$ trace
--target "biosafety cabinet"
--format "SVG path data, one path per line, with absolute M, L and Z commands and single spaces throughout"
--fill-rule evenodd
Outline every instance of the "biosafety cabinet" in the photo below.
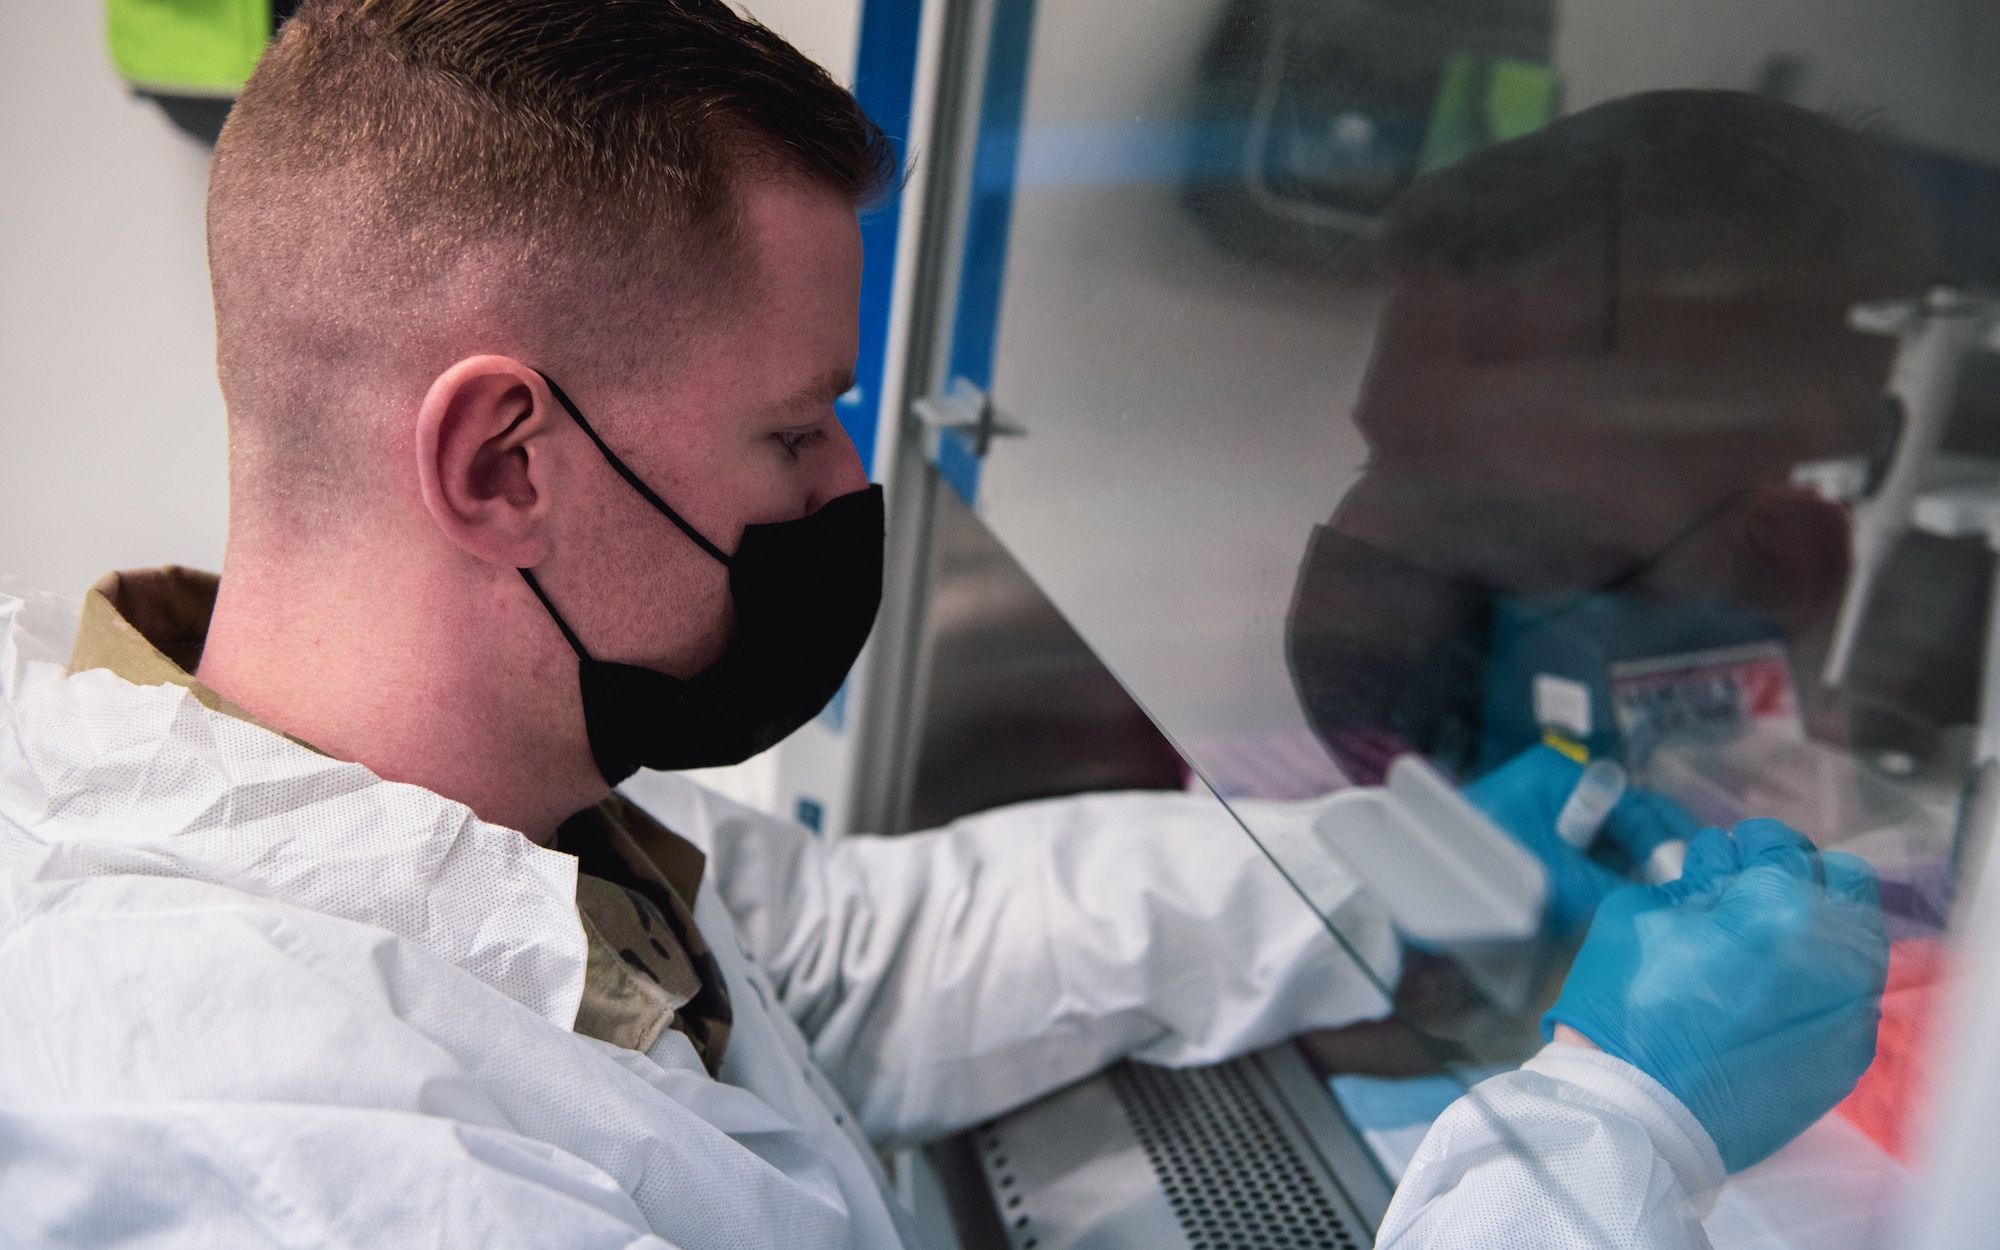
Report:
M 865 221 L 880 335 L 854 403 L 891 491 L 891 597 L 829 748 L 839 829 L 909 830 L 1000 802 L 1094 789 L 1190 788 L 1258 844 L 1381 992 L 1385 1018 L 1201 1070 L 1123 1066 L 934 1149 L 965 1247 L 1367 1246 L 1425 1128 L 1457 1095 L 1533 1054 L 1597 898 L 1618 884 L 1674 881 L 1694 829 L 1771 816 L 1871 866 L 1892 948 L 1873 1065 L 1837 1109 L 1724 1186 L 1704 1227 L 1715 1246 L 1969 1245 L 1994 1117 L 1971 1112 L 1991 1078 L 1995 890 L 1983 894 L 2000 716 L 2000 4 L 1963 0 L 937 0 L 910 16 L 902 60 L 865 26 L 858 88 L 911 158 L 904 194 Z M 1565 873 L 1499 830 L 1509 766 L 1540 751 L 1572 771 L 1547 818 L 1589 866 Z M 1386 962 L 1352 931 L 1342 883 L 1360 881 L 1401 948 Z M 1672 814 L 1648 836 L 1612 836 L 1606 815 L 1628 793 Z M 1552 1154 L 1546 1181 L 1583 1204 L 1594 1174 Z

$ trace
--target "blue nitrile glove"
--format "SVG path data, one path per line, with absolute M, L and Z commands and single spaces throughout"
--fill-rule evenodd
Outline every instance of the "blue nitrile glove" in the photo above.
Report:
M 1605 898 L 1555 1005 L 1542 1020 L 1546 1037 L 1558 1023 L 1570 1026 L 1606 1052 L 1643 1070 L 1673 1093 L 1709 1132 L 1728 1171 L 1736 1172 L 1768 1156 L 1823 1115 L 1851 1091 L 1873 1058 L 1889 949 L 1874 876 L 1865 863 L 1850 855 L 1816 852 L 1805 838 L 1775 820 L 1751 820 L 1737 825 L 1734 837 L 1706 828 L 1691 843 L 1683 878 L 1660 887 L 1628 886 Z
M 1555 830 L 1557 818 L 1583 773 L 1582 765 L 1551 747 L 1537 744 L 1462 789 L 1465 797 L 1533 854 L 1547 870 L 1550 885 L 1545 927 L 1556 937 L 1568 936 L 1585 928 L 1603 898 L 1629 882 L 1563 840 Z M 1607 818 L 1601 834 L 1632 863 L 1643 864 L 1658 843 L 1669 838 L 1692 839 L 1696 824 L 1665 796 L 1629 787 Z

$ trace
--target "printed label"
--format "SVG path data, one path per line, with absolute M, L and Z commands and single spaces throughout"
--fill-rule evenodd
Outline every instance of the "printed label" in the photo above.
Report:
M 1719 743 L 1754 736 L 1797 741 L 1806 737 L 1784 645 L 1774 641 L 1646 659 L 1611 667 L 1612 703 L 1624 741 L 1628 764 L 1640 765 L 1662 743 L 1688 741 Z

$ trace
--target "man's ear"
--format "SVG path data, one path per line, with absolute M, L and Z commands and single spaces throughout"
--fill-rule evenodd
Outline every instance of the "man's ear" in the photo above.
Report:
M 531 567 L 546 557 L 550 464 L 549 436 L 556 408 L 545 383 L 533 369 L 510 357 L 487 355 L 460 360 L 438 376 L 425 396 L 416 420 L 414 445 L 424 503 L 434 522 L 451 541 L 480 560 L 509 567 Z

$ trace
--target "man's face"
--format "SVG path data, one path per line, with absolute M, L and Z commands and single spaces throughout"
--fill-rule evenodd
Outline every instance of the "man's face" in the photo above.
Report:
M 1794 360 L 1759 354 L 1787 309 L 1620 307 L 1615 344 L 1607 341 L 1605 305 L 1596 284 L 1556 266 L 1528 280 L 1483 284 L 1436 272 L 1404 275 L 1391 295 L 1355 419 L 1370 446 L 1370 462 L 1313 547 L 1287 625 L 1293 676 L 1320 732 L 1358 777 L 1375 765 L 1374 729 L 1445 757 L 1469 746 L 1448 736 L 1477 719 L 1490 626 L 1488 590 L 1532 596 L 1610 586 L 1657 603 L 1729 602 L 1781 624 L 1795 643 L 1828 615 L 1846 575 L 1846 518 L 1837 507 L 1788 487 L 1793 463 L 1861 449 L 1884 363 L 1861 343 L 1855 367 L 1812 368 L 1827 346 L 1813 343 Z M 1772 375 L 1813 379 L 1807 386 L 1772 384 Z
M 1435 274 L 1407 275 L 1392 294 L 1356 419 L 1371 448 L 1368 469 L 1332 518 L 1334 530 L 1400 554 L 1442 575 L 1529 594 L 1599 585 L 1650 558 L 1753 484 L 1784 484 L 1792 464 L 1864 449 L 1884 363 L 1870 342 L 1813 344 L 1812 354 L 1843 352 L 1863 368 L 1820 369 L 1812 357 L 1776 362 L 1754 346 L 1774 341 L 1767 319 L 1798 314 L 1761 308 L 1630 306 L 1617 309 L 1617 348 L 1605 346 L 1605 305 L 1595 286 L 1557 272 L 1547 281 L 1493 289 Z M 1793 373 L 1811 376 L 1812 386 L 1775 383 Z
M 1399 282 L 1388 306 L 1356 419 L 1371 448 L 1368 470 L 1344 500 L 1332 524 L 1341 533 L 1399 553 L 1441 574 L 1527 591 L 1601 582 L 1669 536 L 1682 515 L 1700 511 L 1703 503 L 1682 498 L 1688 488 L 1614 420 L 1606 419 L 1595 343 L 1601 313 L 1582 286 L 1558 281 L 1492 294 L 1438 274 L 1415 274 Z
M 857 344 L 862 248 L 854 208 L 836 193 L 795 183 L 764 182 L 744 188 L 741 235 L 750 255 L 746 290 L 737 294 L 734 311 L 688 335 L 664 377 L 607 380 L 569 392 L 616 453 L 688 522 L 725 551 L 735 551 L 745 526 L 803 518 L 833 498 L 866 487 L 866 471 L 834 412 L 834 400 L 851 386 Z M 557 600 L 586 595 L 570 619 L 596 655 L 690 677 L 720 657 L 732 627 L 727 569 L 699 549 L 616 475 L 577 430 L 571 430 L 563 470 L 563 504 L 557 555 L 568 567 Z

